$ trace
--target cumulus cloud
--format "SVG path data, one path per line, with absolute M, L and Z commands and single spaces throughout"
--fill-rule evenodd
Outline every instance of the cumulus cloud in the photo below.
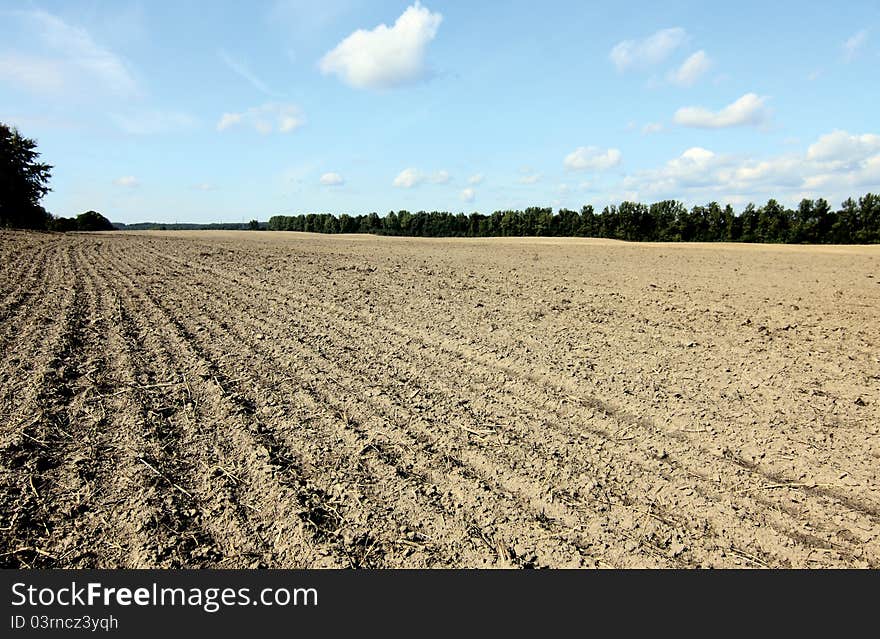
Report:
M 435 184 L 446 184 L 450 182 L 451 178 L 450 174 L 445 170 L 441 170 L 436 172 L 430 177 L 430 181 Z
M 133 176 L 123 176 L 114 180 L 114 184 L 118 186 L 129 188 L 133 188 L 139 186 L 140 184 L 139 180 Z
M 688 57 L 679 68 L 671 72 L 668 77 L 669 81 L 680 86 L 689 87 L 694 85 L 712 66 L 712 62 L 704 50 L 700 50 Z
M 42 94 L 69 98 L 73 95 L 90 96 L 96 93 L 128 97 L 140 95 L 140 89 L 138 83 L 122 58 L 96 42 L 86 30 L 68 23 L 54 15 L 42 10 L 9 11 L 4 16 L 33 42 L 38 53 L 34 55 L 6 54 L 0 56 L 0 78 L 9 82 Z
M 342 176 L 338 173 L 334 172 L 330 172 L 322 174 L 319 180 L 321 185 L 328 186 L 339 186 L 344 184 L 344 180 Z
M 217 131 L 223 131 L 236 126 L 247 126 L 256 130 L 263 135 L 274 132 L 287 133 L 294 131 L 305 123 L 305 119 L 299 108 L 293 104 L 276 103 L 272 102 L 240 112 L 224 113 L 218 122 Z
M 670 54 L 685 43 L 687 39 L 686 31 L 678 27 L 661 30 L 642 40 L 625 40 L 618 43 L 610 50 L 609 57 L 618 70 L 622 72 L 634 68 L 643 68 L 656 65 L 666 60 Z
M 642 134 L 648 135 L 655 134 L 661 132 L 664 128 L 662 124 L 658 123 L 646 123 L 642 128 Z
M 870 134 L 853 135 L 843 131 L 834 131 L 819 138 L 802 153 L 792 153 L 762 158 L 741 157 L 718 154 L 702 147 L 693 147 L 656 169 L 641 171 L 625 177 L 620 186 L 645 198 L 671 198 L 702 201 L 716 200 L 738 202 L 759 201 L 772 197 L 794 200 L 807 197 L 843 198 L 880 188 L 880 135 Z
M 675 112 L 674 121 L 683 126 L 699 128 L 724 128 L 749 125 L 753 126 L 761 124 L 766 120 L 768 115 L 765 103 L 766 99 L 753 93 L 749 93 L 744 95 L 731 104 L 716 112 L 698 106 L 684 107 Z
M 435 37 L 442 20 L 442 14 L 432 12 L 418 1 L 403 12 L 391 27 L 382 24 L 371 30 L 360 29 L 349 35 L 319 61 L 319 67 L 323 74 L 335 74 L 352 87 L 362 89 L 389 89 L 417 82 L 429 75 L 425 60 L 427 46 Z
M 480 173 L 472 175 L 468 178 L 467 183 L 470 185 L 477 185 L 481 184 L 484 180 L 484 175 Z
M 717 199 L 721 193 L 755 194 L 761 192 L 769 192 L 775 195 L 803 186 L 806 175 L 817 168 L 809 166 L 802 156 L 788 155 L 763 159 L 741 158 L 717 154 L 705 148 L 694 147 L 687 150 L 658 169 L 640 172 L 623 180 L 626 187 L 633 188 L 650 197 L 667 197 L 680 198 L 690 194 L 699 194 L 708 199 Z
M 658 169 L 644 171 L 626 177 L 623 182 L 624 187 L 630 189 L 636 188 L 649 193 L 673 193 L 679 190 L 710 184 L 715 178 L 713 171 L 724 165 L 725 161 L 710 150 L 700 147 L 691 147 L 683 152 L 679 157 L 674 158 Z
M 415 168 L 406 168 L 397 175 L 392 183 L 394 187 L 403 188 L 411 188 L 427 182 L 434 184 L 447 184 L 452 180 L 451 175 L 445 170 L 440 170 L 430 174 L 426 174 Z
M 836 130 L 828 134 L 821 136 L 814 144 L 810 145 L 807 151 L 807 157 L 812 160 L 833 162 L 848 165 L 864 160 L 873 154 L 880 153 L 880 136 L 872 134 L 852 135 L 842 130 Z
M 618 149 L 614 148 L 603 150 L 595 146 L 583 146 L 576 149 L 565 157 L 563 163 L 565 167 L 570 170 L 583 170 L 604 171 L 617 165 L 621 162 L 622 154 Z
M 419 171 L 413 168 L 406 168 L 398 174 L 392 182 L 392 186 L 399 188 L 412 188 L 422 183 L 425 178 Z
M 862 29 L 846 40 L 843 45 L 845 59 L 848 61 L 852 61 L 866 44 L 868 36 L 868 32 L 866 29 Z
M 475 198 L 476 194 L 475 190 L 472 188 L 464 188 L 460 193 L 461 199 L 465 202 L 473 202 Z

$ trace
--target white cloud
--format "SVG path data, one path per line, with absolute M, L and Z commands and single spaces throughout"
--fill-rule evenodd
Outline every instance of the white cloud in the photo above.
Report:
M 122 131 L 133 135 L 149 135 L 180 131 L 193 128 L 199 123 L 193 116 L 180 112 L 144 111 L 144 112 L 125 114 L 110 114 L 111 118 Z
M 430 177 L 430 181 L 435 184 L 446 184 L 450 182 L 451 178 L 450 174 L 445 170 L 441 170 L 436 172 Z
M 6 54 L 0 58 L 0 78 L 42 94 L 69 98 L 74 95 L 91 97 L 94 93 L 109 94 L 124 97 L 136 96 L 140 94 L 139 86 L 126 64 L 119 56 L 95 42 L 86 30 L 69 24 L 49 13 L 41 10 L 8 11 L 4 18 L 14 23 L 36 46 L 39 51 L 37 55 Z
M 466 188 L 461 191 L 460 195 L 461 199 L 465 202 L 473 202 L 475 198 L 476 194 L 474 188 Z
M 216 186 L 210 183 L 199 183 L 192 186 L 193 190 L 206 191 L 211 191 L 216 190 Z
M 692 86 L 711 68 L 712 62 L 703 49 L 688 57 L 678 69 L 670 73 L 668 77 L 670 82 L 678 85 L 687 87 Z
M 655 134 L 661 132 L 664 128 L 662 124 L 658 123 L 646 123 L 642 128 L 642 134 L 648 135 Z
M 880 188 L 880 135 L 870 134 L 852 135 L 844 131 L 835 131 L 821 137 L 804 152 L 761 158 L 738 157 L 730 155 L 720 155 L 701 147 L 692 147 L 658 169 L 642 171 L 626 176 L 618 187 L 638 193 L 641 198 L 659 199 L 672 198 L 690 201 L 716 201 L 739 203 L 765 200 L 770 197 L 793 202 L 805 197 L 823 197 L 836 201 Z
M 344 184 L 344 179 L 339 173 L 333 172 L 329 172 L 322 175 L 319 180 L 321 185 L 328 186 L 339 186 Z
M 617 43 L 612 49 L 609 56 L 618 71 L 622 72 L 632 68 L 642 68 L 659 64 L 666 60 L 673 51 L 684 44 L 688 38 L 685 29 L 677 27 L 661 30 L 642 40 L 627 40 Z
M 809 166 L 804 162 L 802 157 L 791 155 L 761 160 L 749 160 L 729 169 L 724 169 L 718 173 L 718 177 L 731 188 L 746 189 L 760 185 L 765 185 L 772 188 L 797 187 L 804 183 L 805 173 L 809 171 Z
M 442 21 L 441 13 L 433 13 L 417 1 L 399 16 L 392 27 L 382 24 L 371 30 L 359 29 L 347 37 L 320 60 L 319 67 L 323 74 L 335 74 L 352 87 L 364 89 L 388 89 L 416 82 L 426 77 L 428 73 L 425 61 L 425 54 L 428 43 L 433 40 Z
M 405 188 L 411 188 L 427 182 L 434 184 L 448 184 L 452 179 L 447 170 L 440 170 L 433 173 L 434 174 L 427 175 L 414 168 L 406 168 L 397 175 L 392 183 L 394 187 Z
M 404 188 L 411 188 L 420 184 L 424 181 L 424 177 L 420 172 L 413 168 L 406 168 L 396 176 L 392 183 L 393 187 Z
M 676 112 L 674 117 L 675 122 L 683 126 L 702 128 L 723 128 L 750 125 L 759 125 L 767 119 L 768 115 L 765 105 L 766 98 L 753 93 L 749 93 L 744 95 L 731 104 L 716 112 L 711 111 L 702 107 L 683 107 Z
M 305 123 L 305 118 L 297 106 L 290 104 L 270 102 L 239 113 L 232 112 L 223 114 L 217 124 L 217 131 L 223 131 L 232 127 L 242 125 L 248 126 L 253 128 L 263 135 L 274 132 L 287 133 L 294 131 Z
M 484 180 L 484 175 L 480 173 L 472 175 L 468 178 L 467 183 L 470 185 L 477 185 L 481 184 Z
M 822 136 L 807 149 L 807 157 L 812 160 L 833 162 L 848 166 L 866 159 L 872 154 L 880 152 L 880 136 L 872 134 L 853 135 L 841 130 L 837 130 Z
M 218 55 L 228 68 L 252 85 L 257 90 L 271 97 L 280 97 L 277 93 L 270 88 L 258 77 L 257 77 L 245 63 L 232 57 L 224 49 L 218 50 Z
M 540 173 L 530 173 L 532 174 L 527 174 L 520 177 L 517 182 L 521 184 L 526 184 L 528 185 L 535 184 L 540 181 L 542 177 Z
M 594 146 L 583 146 L 576 149 L 565 157 L 563 162 L 565 167 L 570 170 L 585 170 L 602 171 L 614 167 L 620 163 L 622 156 L 621 152 L 615 148 L 604 150 Z
M 717 156 L 712 151 L 699 147 L 691 147 L 681 154 L 681 160 L 696 165 L 706 165 Z
M 626 177 L 623 182 L 623 186 L 629 189 L 635 188 L 650 193 L 675 193 L 676 191 L 698 186 L 704 186 L 715 179 L 712 172 L 720 166 L 726 165 L 724 159 L 718 157 L 711 151 L 701 147 L 691 147 L 683 152 L 680 156 L 669 161 L 662 167 L 658 169 L 640 172 Z
M 118 186 L 129 188 L 133 188 L 139 186 L 140 184 L 139 180 L 133 176 L 123 176 L 115 179 L 113 183 Z
M 852 61 L 866 44 L 868 36 L 868 32 L 866 29 L 862 29 L 853 35 L 844 42 L 843 46 L 845 58 L 848 61 Z

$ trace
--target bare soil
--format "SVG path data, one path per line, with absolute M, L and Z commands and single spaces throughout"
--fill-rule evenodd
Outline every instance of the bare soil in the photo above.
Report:
M 818 247 L 628 243 L 573 239 L 435 240 L 254 232 L 51 234 L 3 232 L 0 246 L 0 566 L 21 567 L 880 567 L 880 247 Z

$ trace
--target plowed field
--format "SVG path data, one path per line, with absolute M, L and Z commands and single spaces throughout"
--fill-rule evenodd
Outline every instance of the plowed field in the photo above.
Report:
M 253 232 L 42 234 L 4 232 L 0 245 L 0 566 L 29 567 L 880 567 L 880 247 L 822 247 L 637 244 L 575 239 L 439 240 Z

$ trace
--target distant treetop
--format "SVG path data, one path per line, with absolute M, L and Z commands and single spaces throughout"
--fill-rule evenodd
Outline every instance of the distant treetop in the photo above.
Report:
M 77 226 L 77 230 L 82 231 L 103 231 L 114 230 L 115 228 L 109 220 L 96 211 L 90 210 L 77 216 L 76 220 Z
M 39 154 L 36 150 L 36 141 L 23 137 L 15 128 L 0 122 L 0 227 L 45 229 L 50 216 L 40 204 L 40 200 L 50 189 L 48 185 L 52 167 L 38 161 Z
M 522 210 L 496 211 L 492 214 L 392 211 L 381 219 L 376 213 L 354 216 L 311 213 L 293 216 L 272 216 L 268 224 L 269 230 L 327 233 L 351 233 L 435 237 L 562 236 L 596 237 L 634 241 L 667 241 L 844 244 L 880 243 L 880 197 L 870 193 L 857 200 L 847 199 L 836 212 L 824 199 L 804 199 L 793 211 L 772 198 L 760 209 L 751 203 L 738 215 L 730 205 L 722 206 L 716 202 L 689 208 L 674 199 L 648 204 L 628 201 L 608 206 L 598 213 L 589 204 L 578 210 L 532 207 Z

